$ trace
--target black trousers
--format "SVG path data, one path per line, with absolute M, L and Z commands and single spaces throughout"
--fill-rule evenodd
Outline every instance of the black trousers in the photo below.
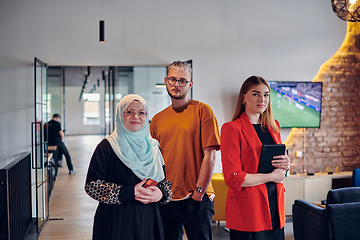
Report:
M 275 228 L 277 229 L 263 231 L 257 232 L 248 232 L 238 231 L 231 229 L 230 230 L 230 240 L 283 240 L 285 239 L 284 232 L 284 228 L 280 229 L 281 228 Z
M 57 162 L 61 160 L 62 160 L 62 155 L 64 155 L 66 160 L 67 166 L 69 170 L 69 171 L 73 170 L 73 167 L 70 155 L 67 148 L 66 148 L 65 144 L 61 141 L 60 141 L 56 143 L 57 147 L 57 151 L 55 153 L 57 152 L 56 161 Z
M 164 230 L 164 235 L 166 240 L 183 240 L 184 227 L 189 240 L 212 240 L 212 230 L 211 228 L 212 218 L 214 214 L 214 202 L 210 201 L 207 195 L 205 194 L 201 202 L 198 202 L 190 198 L 188 199 L 177 201 L 171 201 L 167 204 L 163 205 L 160 204 L 159 206 L 162 218 Z

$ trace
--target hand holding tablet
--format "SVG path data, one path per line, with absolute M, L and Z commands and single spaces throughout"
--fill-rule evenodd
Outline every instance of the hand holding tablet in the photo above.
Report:
M 275 168 L 272 164 L 273 157 L 276 156 L 281 155 L 285 155 L 286 146 L 283 144 L 276 144 L 272 145 L 263 145 L 261 150 L 261 154 L 259 164 L 258 173 L 268 173 L 272 172 Z

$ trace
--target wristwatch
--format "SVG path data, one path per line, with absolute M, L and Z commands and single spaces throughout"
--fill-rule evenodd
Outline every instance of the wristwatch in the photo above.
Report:
M 202 191 L 204 190 L 200 187 L 196 187 L 196 191 L 200 193 L 204 192 Z

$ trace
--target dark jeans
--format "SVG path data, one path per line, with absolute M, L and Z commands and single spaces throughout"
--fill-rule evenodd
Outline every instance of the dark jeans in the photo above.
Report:
M 268 230 L 257 232 L 248 232 L 238 231 L 231 229 L 230 230 L 230 240 L 284 240 L 285 238 L 284 232 L 284 228 L 280 229 L 281 228 L 275 228 L 277 229 Z
M 206 194 L 205 194 L 201 202 L 196 201 L 191 198 L 179 201 L 172 201 L 167 204 L 163 205 L 160 204 L 160 209 L 164 230 L 164 235 L 166 240 L 182 240 L 183 233 L 185 227 L 186 234 L 189 240 L 212 240 L 212 230 L 211 228 L 212 218 L 214 214 L 214 202 L 211 202 Z
M 73 170 L 73 167 L 70 155 L 65 145 L 62 141 L 58 141 L 56 145 L 57 145 L 57 150 L 56 152 L 58 153 L 56 157 L 56 162 L 62 160 L 62 155 L 65 155 L 66 162 L 68 167 L 69 171 Z

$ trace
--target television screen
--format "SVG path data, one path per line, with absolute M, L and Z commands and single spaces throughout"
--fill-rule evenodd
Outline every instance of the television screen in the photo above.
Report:
M 320 127 L 321 111 L 322 87 L 322 82 L 294 82 L 272 81 L 268 81 L 271 89 L 270 96 L 273 114 L 275 119 L 279 121 L 281 128 L 304 127 L 305 128 L 316 128 Z

